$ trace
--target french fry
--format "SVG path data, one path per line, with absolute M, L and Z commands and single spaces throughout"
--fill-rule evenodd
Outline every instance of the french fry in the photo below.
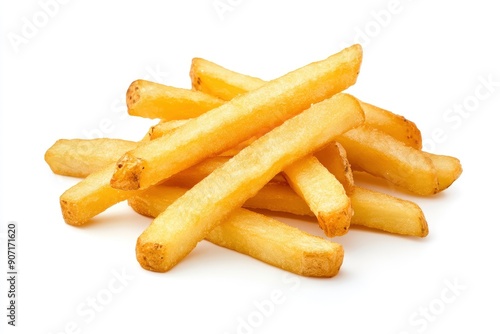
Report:
M 346 193 L 348 195 L 352 194 L 354 187 L 354 181 L 351 166 L 348 160 L 346 151 L 339 142 L 332 142 L 322 149 L 316 152 L 315 152 L 314 156 L 319 160 L 319 162 L 329 170 L 343 186 Z
M 114 171 L 115 164 L 113 163 L 105 168 L 96 172 L 91 173 L 87 177 L 65 191 L 60 197 L 60 204 L 63 217 L 67 224 L 78 226 L 86 223 L 95 216 L 115 204 L 127 199 L 131 196 L 137 194 L 137 191 L 126 191 L 115 189 L 110 186 L 109 181 Z
M 185 124 L 190 120 L 188 119 L 179 119 L 181 120 L 177 120 L 163 121 L 151 127 L 148 132 L 148 139 L 151 140 L 159 138 L 172 133 L 174 131 L 181 126 Z
M 427 152 L 423 152 L 426 157 L 430 158 L 437 171 L 437 175 L 439 184 L 439 191 L 447 189 L 454 182 L 458 179 L 462 172 L 462 167 L 459 159 L 450 156 L 433 154 Z
M 307 156 L 295 162 L 284 169 L 284 174 L 291 188 L 301 197 L 305 200 L 317 218 L 320 226 L 328 237 L 344 235 L 349 229 L 352 214 L 351 201 L 347 196 L 341 183 L 336 179 L 334 175 L 327 170 L 314 156 Z
M 351 220 L 351 225 L 358 225 L 378 229 L 392 233 L 425 237 L 427 229 L 426 223 L 420 208 L 416 204 L 387 195 L 357 187 L 353 187 L 353 191 L 350 196 L 354 214 Z M 105 145 L 101 145 L 102 140 L 84 140 L 77 139 L 57 141 L 50 150 L 52 158 L 46 161 L 56 174 L 65 175 L 69 174 L 76 177 L 85 177 L 88 170 L 94 171 L 99 169 L 102 163 L 112 163 L 127 150 L 128 143 L 118 149 L 123 144 L 121 140 L 113 139 L 104 139 Z M 247 200 L 243 206 L 249 208 L 260 209 L 302 215 L 314 216 L 307 203 L 292 190 L 282 176 L 278 174 L 255 195 Z M 104 210 L 108 204 L 104 204 L 104 209 L 99 209 L 99 203 L 92 200 L 92 195 L 85 196 L 85 192 L 76 192 L 72 190 L 65 195 L 67 209 L 63 210 L 65 219 L 72 225 L 78 225 Z M 209 159 L 184 171 L 170 178 L 166 184 L 173 184 L 191 188 L 218 167 L 229 160 L 225 157 L 218 157 Z M 431 155 L 439 160 L 449 163 L 443 165 L 449 167 L 445 169 L 438 164 L 438 175 L 449 175 L 450 171 L 462 170 L 459 161 L 455 158 L 445 156 Z M 89 153 L 66 155 L 66 152 L 71 152 L 77 149 L 80 145 L 84 145 Z M 113 189 L 108 186 L 99 191 L 106 193 L 112 193 L 111 198 L 124 192 Z M 65 166 L 72 166 L 76 172 L 66 169 L 56 168 L 60 165 Z M 166 196 L 170 193 L 165 190 L 160 192 Z M 116 148 L 108 150 L 109 145 Z M 124 193 L 121 198 L 128 197 Z M 109 199 L 109 195 L 101 195 Z M 140 192 L 141 197 L 147 196 Z M 74 207 L 69 208 L 72 202 Z M 106 159 L 101 161 L 98 157 Z
M 367 103 L 359 101 L 362 108 L 365 113 L 366 123 L 372 127 L 386 133 L 396 139 L 415 149 L 422 149 L 422 138 L 421 133 L 415 123 L 402 116 L 389 111 Z
M 149 270 L 164 272 L 169 270 L 181 260 L 224 218 L 233 210 L 239 207 L 285 167 L 325 145 L 341 133 L 361 124 L 365 118 L 356 98 L 343 94 L 338 94 L 312 106 L 298 115 L 288 120 L 260 138 L 236 155 L 221 167 L 215 170 L 167 208 L 162 214 L 158 215 L 138 239 L 136 247 L 136 256 L 142 267 Z
M 145 80 L 137 80 L 132 82 L 127 91 L 126 96 L 128 111 L 130 115 L 148 118 L 157 118 L 167 120 L 173 120 L 186 119 L 199 116 L 207 111 L 222 105 L 224 101 L 213 97 L 207 94 L 186 89 L 168 86 Z
M 298 229 L 282 223 L 274 219 L 245 209 L 237 208 L 220 224 L 214 228 L 207 234 L 206 239 L 214 244 L 231 249 L 277 267 L 299 275 L 314 277 L 332 277 L 337 274 L 343 261 L 343 248 L 340 244 L 328 241 L 324 239 L 310 235 Z M 129 205 L 138 213 L 151 217 L 156 217 L 178 198 L 188 190 L 182 188 L 159 186 L 153 186 L 128 200 Z
M 354 214 L 351 220 L 351 224 L 367 227 L 384 231 L 391 233 L 411 236 L 424 237 L 428 235 L 428 225 L 421 209 L 416 203 L 378 192 L 359 187 L 356 187 L 350 198 L 352 203 Z
M 54 173 L 60 175 L 84 178 L 90 174 L 101 170 L 116 162 L 121 156 L 131 149 L 137 147 L 140 143 L 118 139 L 106 138 L 99 139 L 62 139 L 55 142 L 46 152 L 46 162 Z M 207 159 L 191 167 L 176 174 L 164 181 L 168 184 L 187 187 L 191 187 L 209 174 L 216 168 L 228 161 L 231 155 L 225 155 Z M 288 183 L 281 173 L 275 176 L 271 182 L 280 183 Z
M 234 72 L 202 58 L 193 58 L 190 73 L 191 81 L 193 89 L 204 92 L 210 95 L 226 101 L 228 101 L 239 95 L 241 95 L 249 91 L 255 90 L 263 86 L 265 82 L 261 79 Z
M 50 167 L 53 173 L 66 176 L 79 177 L 85 177 L 90 174 L 104 168 L 117 159 L 126 152 L 137 147 L 138 143 L 119 139 L 100 138 L 91 140 L 79 139 L 70 139 L 72 140 L 63 139 L 57 140 L 46 152 L 44 156 L 45 161 Z
M 426 219 L 420 207 L 413 202 L 379 192 L 356 186 L 351 197 L 354 214 L 351 220 L 351 225 L 365 227 L 393 234 L 418 237 L 426 237 L 428 233 L 428 227 Z M 246 201 L 243 207 L 253 209 L 264 209 L 276 212 L 280 212 L 313 217 L 315 216 L 306 203 L 288 185 L 280 184 L 267 184 L 253 197 Z M 128 200 L 132 208 L 143 207 L 139 212 L 144 215 L 155 217 L 169 205 L 187 191 L 183 188 L 162 185 L 151 187 Z
M 190 72 L 192 87 L 197 90 L 227 101 L 246 92 L 254 90 L 265 84 L 264 80 L 232 71 L 202 58 L 193 58 Z M 421 149 L 422 145 L 422 140 L 420 131 L 414 123 L 399 115 L 364 102 L 360 101 L 361 106 L 365 114 L 365 124 L 383 131 L 397 139 L 414 148 Z
M 396 185 L 404 188 L 414 193 L 422 195 L 431 195 L 439 192 L 439 186 L 436 169 L 433 164 L 431 159 L 421 151 L 408 146 L 383 132 L 367 126 L 361 126 L 343 134 L 336 139 L 346 149 L 348 157 L 353 169 L 365 171 L 375 176 L 382 177 Z
M 277 212 L 288 213 L 301 216 L 310 216 L 315 217 L 308 204 L 286 183 L 278 183 L 270 182 L 262 188 L 259 191 L 256 195 L 246 200 L 242 207 L 253 209 L 262 209 Z
M 341 183 L 314 157 L 312 156 L 296 162 L 284 170 L 289 184 L 308 204 L 316 216 L 321 227 L 329 237 L 344 235 L 348 230 L 352 213 L 350 201 Z M 259 79 L 238 74 L 198 58 L 192 61 L 192 67 L 190 73 L 192 80 L 193 88 L 209 87 L 208 91 L 229 100 L 243 93 L 264 85 L 265 81 Z M 333 161 L 335 155 L 327 156 L 335 148 L 325 149 L 322 155 L 324 160 L 329 163 L 329 168 L 338 168 Z M 343 180 L 347 185 L 350 192 L 352 188 L 348 183 L 353 184 L 352 173 L 350 180 L 344 176 Z M 216 85 L 216 89 L 210 91 L 210 85 Z M 196 68 L 198 64 L 202 64 L 200 68 Z M 351 171 L 349 166 L 347 172 Z
M 301 112 L 312 104 L 323 100 L 345 89 L 355 83 L 361 62 L 362 54 L 360 45 L 354 45 L 322 61 L 312 63 L 272 81 L 258 89 L 240 96 L 217 108 L 213 109 L 181 126 L 168 137 L 162 137 L 149 142 L 125 154 L 117 163 L 115 172 L 110 183 L 114 188 L 126 190 L 144 189 L 208 157 L 222 152 L 253 136 L 278 125 L 287 119 Z

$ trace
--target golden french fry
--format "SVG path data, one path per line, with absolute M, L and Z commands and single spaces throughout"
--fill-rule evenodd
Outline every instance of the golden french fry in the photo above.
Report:
M 237 208 L 220 224 L 214 228 L 207 234 L 206 239 L 214 244 L 231 249 L 277 267 L 299 275 L 314 277 L 332 277 L 337 274 L 343 261 L 343 248 L 340 244 L 328 241 L 318 237 L 310 235 L 298 229 L 282 223 L 274 219 L 245 209 Z M 153 186 L 128 200 L 130 206 L 137 212 L 146 216 L 155 217 L 162 213 L 166 208 L 188 190 L 182 188 L 159 186 Z
M 148 132 L 148 139 L 151 140 L 159 138 L 166 135 L 170 134 L 178 128 L 188 122 L 188 119 L 180 119 L 182 120 L 177 120 L 163 121 L 151 127 Z
M 109 181 L 114 171 L 115 164 L 113 163 L 105 168 L 96 172 L 91 173 L 87 177 L 64 192 L 60 197 L 60 204 L 64 220 L 67 224 L 74 225 L 81 225 L 87 222 L 93 217 L 102 212 L 113 205 L 122 201 L 137 193 L 137 191 L 126 191 L 115 189 L 110 186 Z
M 352 213 L 351 203 L 341 183 L 314 156 L 307 156 L 295 162 L 284 169 L 284 174 L 291 188 L 301 197 L 305 200 L 317 218 L 320 226 L 328 237 L 344 235 L 349 229 Z
M 354 214 L 351 219 L 351 226 L 361 226 L 376 229 L 394 234 L 398 234 L 410 236 L 425 237 L 428 233 L 428 228 L 426 220 L 420 207 L 413 202 L 395 197 L 390 195 L 356 186 L 355 185 L 353 192 L 350 197 Z M 246 201 L 243 207 L 257 209 L 265 209 L 278 212 L 283 212 L 301 215 L 314 216 L 308 205 L 287 185 L 276 185 L 268 184 L 263 188 L 252 198 Z
M 355 186 L 355 190 L 351 196 L 352 205 L 354 212 L 351 222 L 354 225 L 358 225 L 385 231 L 391 233 L 413 236 L 424 237 L 428 235 L 428 226 L 421 208 L 413 202 L 397 198 L 389 195 Z
M 365 125 L 364 125 L 343 134 L 336 139 L 346 149 L 348 158 L 353 168 L 353 169 L 365 171 L 375 176 L 382 177 L 396 185 L 420 195 L 431 195 L 439 192 L 439 186 L 437 172 L 430 158 L 421 151 L 408 146 L 383 132 Z
M 70 139 L 72 140 L 63 139 L 57 140 L 46 152 L 44 157 L 46 162 L 54 173 L 60 175 L 76 177 L 85 177 L 90 174 L 104 168 L 108 165 L 114 162 L 126 152 L 137 147 L 138 143 L 119 139 L 100 138 L 87 140 L 83 139 Z
M 359 225 L 379 229 L 393 233 L 422 236 L 419 231 L 426 231 L 425 220 L 421 211 L 415 204 L 388 195 L 366 190 L 358 187 L 353 188 L 353 192 L 350 196 L 354 214 L 350 225 Z M 130 142 L 122 146 L 123 141 L 115 139 L 106 139 L 104 145 L 100 145 L 104 140 L 63 140 L 54 145 L 48 161 L 49 165 L 57 174 L 62 173 L 77 177 L 86 177 L 89 171 L 97 171 L 103 163 L 112 163 L 108 170 L 108 176 L 114 168 L 114 161 L 126 151 Z M 114 199 L 118 196 L 119 200 L 112 200 L 112 203 L 128 197 L 128 193 L 113 189 L 109 185 L 93 190 L 91 181 L 81 182 L 85 187 L 70 188 L 64 196 L 63 215 L 68 224 L 79 225 L 106 209 L 109 204 L 93 200 L 96 191 L 100 198 Z M 250 198 L 244 203 L 244 207 L 303 215 L 314 216 L 307 203 L 292 190 L 279 173 L 254 196 Z M 175 175 L 168 180 L 167 184 L 175 184 L 190 188 L 207 176 L 216 168 L 227 162 L 229 158 L 218 157 L 207 160 Z M 457 159 L 445 156 L 430 155 L 446 163 L 442 168 L 438 163 L 438 175 L 456 175 L 457 170 L 461 168 Z M 66 151 L 73 151 L 80 145 L 84 145 L 89 153 L 65 155 Z M 167 196 L 170 192 L 162 191 L 163 196 Z M 114 146 L 111 150 L 106 149 L 110 146 Z M 71 170 L 65 166 L 73 166 Z M 175 199 L 179 196 L 173 196 L 171 200 Z M 141 192 L 141 197 L 147 196 Z M 62 169 L 56 166 L 64 166 Z M 73 169 L 80 172 L 72 172 Z M 98 156 L 105 161 L 99 160 Z M 440 185 L 448 183 L 441 182 Z
M 316 104 L 267 133 L 240 152 L 197 184 L 160 214 L 142 234 L 137 241 L 136 252 L 137 258 L 142 267 L 149 270 L 164 272 L 173 267 L 193 249 L 199 241 L 203 240 L 212 228 L 218 225 L 222 219 L 252 196 L 286 166 L 325 145 L 341 133 L 361 124 L 365 117 L 356 99 L 349 95 L 337 94 L 330 98 Z
M 249 91 L 255 90 L 261 87 L 266 82 L 261 79 L 237 73 L 229 70 L 202 58 L 194 58 L 192 61 L 190 73 L 191 81 L 193 89 L 204 92 L 212 96 L 228 101 L 239 95 L 243 94 Z
M 199 116 L 207 111 L 222 105 L 224 101 L 209 95 L 202 92 L 168 86 L 157 83 L 144 80 L 137 80 L 132 82 L 127 91 L 126 98 L 129 115 L 151 118 L 157 118 L 167 120 L 174 120 L 185 119 Z
M 58 140 L 45 154 L 47 163 L 54 173 L 60 175 L 84 178 L 90 174 L 101 170 L 116 162 L 122 155 L 131 149 L 137 147 L 140 143 L 118 139 L 106 138 L 101 139 L 72 139 L 68 140 L 64 139 Z M 216 168 L 227 162 L 232 155 L 209 158 L 191 167 L 176 174 L 164 181 L 165 183 L 185 187 L 191 187 L 209 174 Z M 273 178 L 272 182 L 287 183 L 285 179 L 280 172 Z
M 302 216 L 309 216 L 316 217 L 307 204 L 287 183 L 278 183 L 270 182 L 260 189 L 256 195 L 246 200 L 242 207 L 253 209 L 262 209 L 276 212 L 289 213 Z
M 264 80 L 232 71 L 202 58 L 194 58 L 192 62 L 190 74 L 193 88 L 218 98 L 229 101 L 233 98 L 246 92 L 254 90 L 265 84 Z M 365 113 L 365 123 L 386 133 L 414 148 L 421 149 L 422 145 L 422 140 L 420 131 L 414 123 L 399 115 L 364 102 L 360 101 L 361 106 Z
M 231 148 L 243 141 L 268 129 L 275 127 L 287 119 L 299 113 L 311 105 L 345 89 L 355 83 L 361 62 L 362 52 L 360 45 L 354 45 L 322 61 L 312 63 L 272 81 L 258 89 L 240 96 L 217 108 L 213 109 L 181 126 L 168 137 L 162 137 L 149 142 L 127 153 L 118 161 L 116 170 L 111 180 L 111 185 L 116 188 L 126 190 L 143 189 L 199 162 L 209 156 L 215 155 Z
M 445 190 L 454 182 L 458 179 L 462 172 L 462 167 L 459 159 L 450 156 L 433 154 L 428 152 L 423 152 L 425 156 L 430 158 L 437 171 L 437 175 L 439 184 L 439 191 Z
M 314 154 L 321 164 L 325 166 L 336 178 L 343 186 L 345 191 L 348 196 L 353 192 L 354 188 L 354 181 L 351 166 L 348 160 L 346 151 L 339 142 L 332 142 L 322 149 L 318 151 Z
M 420 150 L 422 147 L 422 138 L 421 133 L 415 123 L 402 116 L 367 103 L 359 101 L 362 108 L 365 113 L 366 120 L 365 123 L 372 127 L 388 134 L 409 146 Z
M 354 212 L 351 222 L 351 226 L 360 226 L 395 234 L 419 237 L 426 237 L 428 233 L 428 225 L 421 208 L 413 202 L 379 192 L 356 186 L 351 197 L 351 201 Z M 305 202 L 288 185 L 280 184 L 266 184 L 255 196 L 247 200 L 242 207 L 254 209 L 263 209 L 273 211 L 313 217 L 315 216 Z M 129 200 L 133 207 L 142 206 L 146 208 L 153 207 L 153 211 L 140 211 L 143 215 L 155 216 L 183 194 L 186 190 L 181 193 L 178 187 L 160 185 L 151 187 Z M 162 188 L 157 190 L 154 188 Z M 140 199 L 141 203 L 137 203 Z

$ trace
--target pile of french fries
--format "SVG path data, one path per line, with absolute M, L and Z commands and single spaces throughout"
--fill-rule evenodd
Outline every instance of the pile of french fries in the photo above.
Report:
M 362 59 L 362 48 L 358 45 L 353 45 L 323 60 L 309 64 L 269 82 L 232 71 L 203 59 L 193 58 L 190 74 L 193 89 L 177 88 L 143 80 L 134 81 L 127 91 L 126 97 L 129 115 L 161 120 L 138 142 L 104 138 L 89 140 L 59 140 L 45 153 L 45 160 L 55 174 L 84 178 L 62 194 L 60 200 L 63 218 L 70 225 L 81 226 L 116 203 L 126 200 L 135 212 L 155 218 L 137 240 L 136 257 L 141 266 L 150 271 L 166 272 L 177 264 L 204 239 L 299 275 L 318 277 L 333 277 L 339 272 L 344 256 L 343 246 L 330 238 L 345 235 L 353 224 L 402 235 L 426 237 L 429 227 L 418 204 L 355 185 L 358 171 L 385 179 L 392 185 L 419 195 L 433 195 L 449 187 L 462 173 L 460 161 L 453 157 L 422 152 L 422 136 L 416 125 L 403 117 L 361 101 L 343 91 L 356 82 Z M 311 235 L 277 220 L 263 210 L 315 217 L 326 238 Z

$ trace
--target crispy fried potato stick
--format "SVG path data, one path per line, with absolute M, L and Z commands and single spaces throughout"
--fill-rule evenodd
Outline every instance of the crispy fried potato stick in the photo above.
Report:
M 350 196 L 354 214 L 351 220 L 351 225 L 359 225 L 378 229 L 393 233 L 420 236 L 424 236 L 420 231 L 427 231 L 424 215 L 416 204 L 387 195 L 354 186 Z M 118 149 L 108 150 L 106 148 L 115 144 L 119 146 L 121 141 L 116 139 L 105 139 L 106 145 L 100 145 L 101 140 L 85 140 L 75 139 L 71 140 L 57 141 L 53 146 L 51 158 L 47 161 L 52 170 L 57 174 L 81 177 L 87 177 L 84 171 L 88 169 L 94 171 L 99 169 L 101 163 L 111 164 L 128 149 L 123 147 L 121 153 Z M 282 176 L 278 174 L 255 195 L 247 200 L 243 206 L 248 208 L 263 209 L 300 215 L 314 216 L 307 203 L 292 190 Z M 215 157 L 207 160 L 175 175 L 164 183 L 166 188 L 171 184 L 190 188 L 228 160 L 226 157 Z M 437 171 L 439 175 L 448 175 L 446 170 L 456 170 L 458 161 L 454 158 L 444 156 L 443 161 L 449 161 L 446 165 L 455 167 Z M 89 154 L 73 154 L 68 157 L 65 152 L 76 150 L 84 142 Z M 55 167 L 64 163 L 76 169 L 80 173 L 74 173 L 66 169 L 61 170 Z M 71 210 L 85 215 L 89 215 L 88 210 Z M 96 201 L 84 201 L 84 203 L 92 202 L 85 207 L 95 207 Z M 81 216 L 73 219 L 79 221 L 88 219 Z M 108 187 L 107 191 L 117 191 Z M 101 162 L 96 158 L 105 159 Z M 63 145 L 60 149 L 57 145 Z M 169 191 L 163 191 L 166 195 Z M 75 174 L 85 174 L 80 176 Z
M 329 170 L 319 162 L 316 157 L 311 155 L 301 159 L 286 167 L 283 171 L 288 183 L 295 192 L 306 201 L 310 208 L 317 218 L 320 226 L 328 237 L 344 235 L 348 231 L 352 215 L 351 201 L 347 196 L 342 185 Z
M 405 118 L 404 116 L 398 115 L 389 111 L 361 101 L 360 104 L 365 112 L 366 124 L 368 124 L 372 127 L 386 133 L 396 139 L 415 149 L 422 149 L 422 138 L 421 133 L 415 123 Z
M 193 88 L 197 90 L 219 98 L 228 101 L 237 96 L 246 92 L 254 90 L 265 84 L 264 80 L 235 72 L 202 58 L 193 58 L 190 73 Z M 420 131 L 414 123 L 399 115 L 375 106 L 359 101 L 365 113 L 365 123 L 386 133 L 414 148 L 421 149 L 422 145 L 422 139 Z
M 137 80 L 132 82 L 127 91 L 126 96 L 128 111 L 130 115 L 148 118 L 157 118 L 167 120 L 174 120 L 185 119 L 199 116 L 207 111 L 222 105 L 225 101 L 214 97 L 204 93 L 175 87 L 168 86 L 157 83 L 144 80 Z
M 75 185 L 66 190 L 60 197 L 60 204 L 63 217 L 66 223 L 72 225 L 82 225 L 98 214 L 115 204 L 127 199 L 131 196 L 137 194 L 137 191 L 126 191 L 115 189 L 110 186 L 109 181 L 114 171 L 115 162 L 103 169 L 92 173 Z
M 221 167 L 215 170 L 167 208 L 164 212 L 157 217 L 138 239 L 136 249 L 136 256 L 142 267 L 149 270 L 163 272 L 169 270 L 185 257 L 198 243 L 234 209 L 241 206 L 247 199 L 253 196 L 269 181 L 285 167 L 325 145 L 341 133 L 361 124 L 364 119 L 364 115 L 356 99 L 346 94 L 337 94 L 331 98 L 321 101 L 267 133 L 236 155 Z
M 338 236 L 347 233 L 352 215 L 351 203 L 340 181 L 314 157 L 310 156 L 294 163 L 285 169 L 284 173 L 290 185 L 308 204 L 316 216 L 321 227 L 329 237 Z M 239 94 L 250 91 L 266 83 L 262 80 L 242 75 L 197 58 L 193 60 L 190 73 L 192 80 L 193 88 L 198 89 L 202 86 L 206 87 L 212 84 L 218 87 L 225 99 L 231 99 Z M 338 168 L 337 164 L 342 161 L 334 162 L 336 153 L 340 154 L 340 151 L 334 152 L 335 148 L 324 148 L 320 155 L 330 168 Z M 351 178 L 343 177 L 349 191 L 352 191 L 353 181 L 351 172 Z M 218 75 L 217 79 L 213 81 L 214 75 Z M 351 171 L 349 166 L 346 173 Z M 208 87 L 208 91 L 215 92 L 217 90 L 212 91 Z
M 162 137 L 147 143 L 125 154 L 117 163 L 115 172 L 110 183 L 114 188 L 126 190 L 144 189 L 210 156 L 218 154 L 259 133 L 264 133 L 304 110 L 312 104 L 323 100 L 345 89 L 355 83 L 361 62 L 362 52 L 360 45 L 354 45 L 324 60 L 310 64 L 287 74 L 266 84 L 260 88 L 240 96 L 217 108 L 213 109 L 181 126 L 168 137 Z
M 459 159 L 450 156 L 433 154 L 427 152 L 423 152 L 425 156 L 429 157 L 432 161 L 437 171 L 437 175 L 439 184 L 439 190 L 441 191 L 447 189 L 454 182 L 458 179 L 462 172 L 462 167 Z
M 181 119 L 179 120 L 161 121 L 161 122 L 151 127 L 148 132 L 148 140 L 151 140 L 156 139 L 171 133 L 181 126 L 185 124 L 190 120 L 188 119 Z
M 392 233 L 412 236 L 423 237 L 428 236 L 428 226 L 421 208 L 415 203 L 382 193 L 366 189 L 359 187 L 355 187 L 354 191 L 351 195 L 352 206 L 354 211 L 354 214 L 351 220 L 351 224 L 372 228 Z
M 88 140 L 82 139 L 61 139 L 56 141 L 46 152 L 44 158 L 47 163 L 55 174 L 82 178 L 94 172 L 101 170 L 116 160 L 126 152 L 137 147 L 137 142 L 116 139 L 101 138 Z
M 214 244 L 234 250 L 240 253 L 245 254 L 274 266 L 299 275 L 314 277 L 333 277 L 339 272 L 343 259 L 343 247 L 339 244 L 308 234 L 298 229 L 280 222 L 274 219 L 245 209 L 237 208 L 220 224 L 214 228 L 207 234 L 206 239 Z M 159 186 L 153 186 L 141 192 L 128 200 L 129 205 L 138 213 L 151 217 L 156 217 L 178 198 L 188 190 L 182 188 Z
M 354 190 L 354 180 L 352 171 L 351 166 L 348 160 L 346 151 L 339 142 L 332 142 L 322 149 L 318 151 L 314 154 L 321 164 L 327 168 L 336 178 L 343 186 L 347 195 L 351 195 Z
M 343 134 L 336 139 L 346 149 L 349 160 L 353 169 L 365 171 L 375 176 L 381 177 L 396 185 L 404 188 L 414 193 L 422 195 L 431 195 L 439 192 L 439 186 L 436 168 L 434 166 L 431 159 L 421 151 L 406 145 L 383 132 L 368 126 L 361 126 Z
M 426 237 L 428 233 L 428 226 L 424 215 L 420 207 L 413 202 L 375 191 L 356 186 L 351 197 L 354 213 L 351 224 L 357 226 L 362 226 L 394 234 L 419 237 Z M 278 184 L 267 184 L 256 195 L 245 202 L 244 207 L 254 209 L 264 209 L 272 211 L 315 217 L 307 205 L 288 185 Z M 151 187 L 128 200 L 129 204 L 135 209 L 139 206 L 144 207 L 139 213 L 155 217 L 187 190 L 180 191 L 178 187 L 160 185 Z

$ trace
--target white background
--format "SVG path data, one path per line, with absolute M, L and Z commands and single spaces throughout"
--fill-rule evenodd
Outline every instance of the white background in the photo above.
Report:
M 267 333 L 290 332 L 349 333 L 449 333 L 456 332 L 499 333 L 500 296 L 498 266 L 500 224 L 497 213 L 499 180 L 497 176 L 498 128 L 500 100 L 500 22 L 494 2 L 486 0 L 462 1 L 305 1 L 221 0 L 228 6 L 225 12 L 216 11 L 213 0 L 185 1 L 65 1 L 1 1 L 0 14 L 1 199 L 0 216 L 2 229 L 0 321 L 3 333 L 97 333 Z M 386 187 L 387 191 L 416 202 L 423 208 L 430 227 L 429 237 L 420 240 L 353 228 L 346 236 L 334 239 L 344 245 L 346 254 L 340 274 L 333 279 L 313 279 L 291 275 L 243 255 L 202 242 L 184 261 L 167 273 L 159 274 L 142 270 L 135 259 L 135 241 L 150 220 L 135 214 L 123 203 L 98 216 L 84 228 L 68 227 L 61 217 L 58 197 L 78 180 L 54 175 L 43 160 L 44 151 L 60 138 L 89 138 L 101 136 L 138 140 L 152 122 L 124 115 L 125 90 L 134 79 L 143 78 L 181 87 L 190 88 L 188 72 L 192 57 L 203 57 L 235 70 L 269 80 L 310 62 L 324 58 L 355 41 L 364 45 L 364 59 L 357 85 L 348 90 L 363 100 L 406 116 L 420 126 L 429 151 L 460 157 L 465 173 L 449 190 L 431 198 L 416 197 Z M 10 220 L 18 223 L 18 291 L 17 328 L 7 326 L 7 304 L 5 227 Z M 287 220 L 304 230 L 321 235 L 317 225 Z M 279 292 L 283 296 L 271 308 L 266 301 Z M 90 305 L 97 298 L 96 310 Z M 35 30 L 26 26 L 36 23 Z

